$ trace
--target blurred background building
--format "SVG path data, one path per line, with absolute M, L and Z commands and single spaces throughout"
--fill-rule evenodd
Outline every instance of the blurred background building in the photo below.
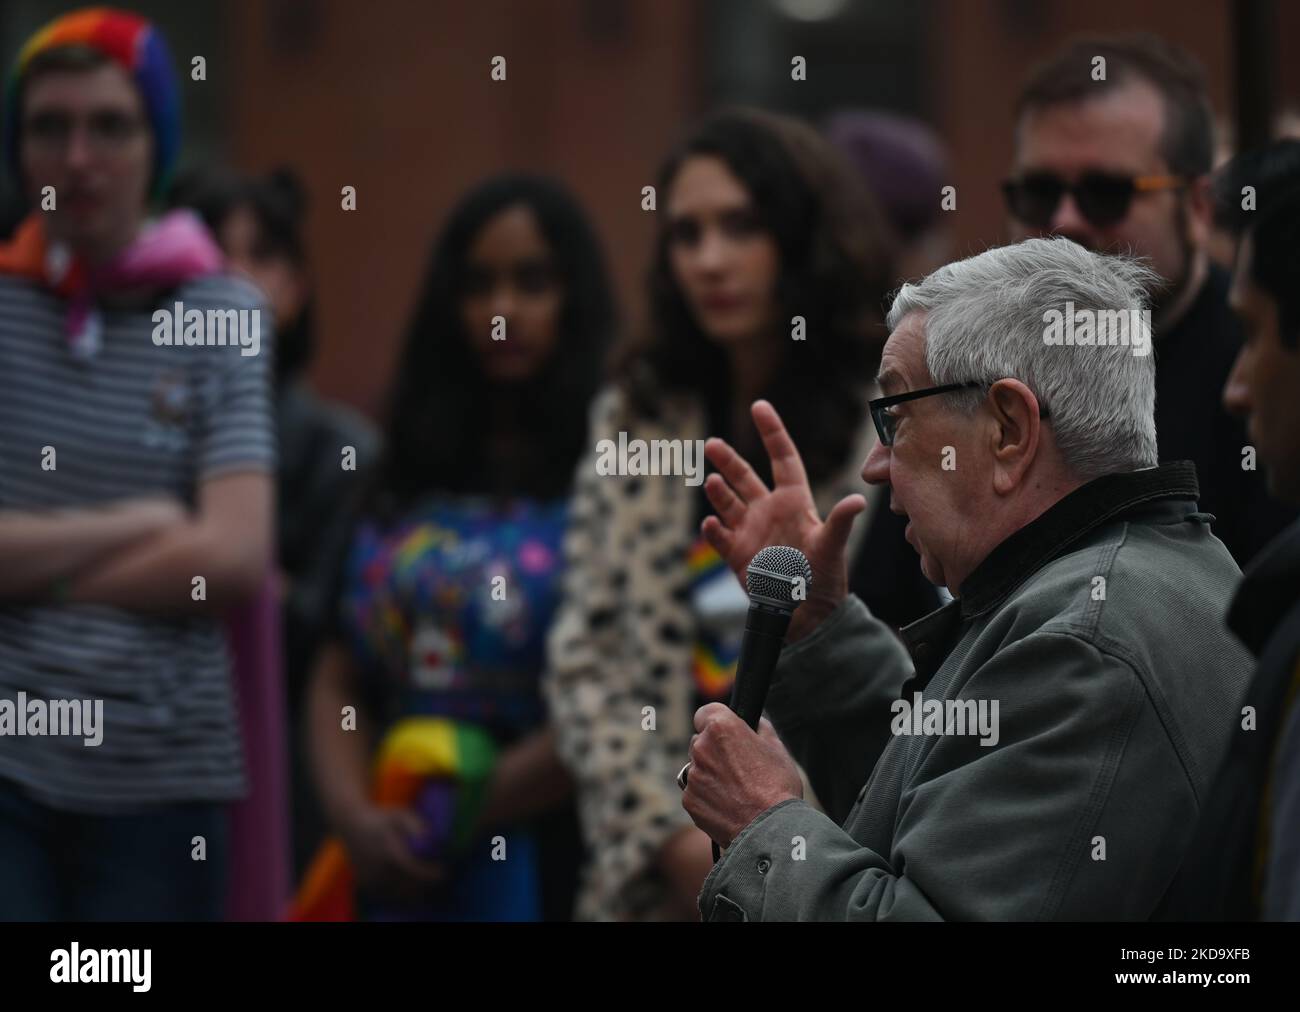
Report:
M 1203 62 L 1220 121 L 1254 135 L 1300 104 L 1300 65 L 1286 57 L 1286 40 L 1300 37 L 1300 3 L 1265 0 L 716 0 L 189 0 L 182 2 L 120 3 L 155 20 L 166 33 L 185 81 L 186 167 L 213 160 L 256 171 L 284 164 L 297 169 L 312 192 L 311 247 L 318 281 L 321 348 L 312 376 L 319 390 L 372 413 L 378 409 L 434 232 L 457 196 L 486 175 L 506 169 L 549 172 L 569 184 L 589 209 L 602 235 L 632 327 L 637 321 L 654 219 L 641 208 L 641 188 L 653 183 L 658 161 L 692 121 L 719 104 L 746 103 L 800 114 L 819 124 L 842 107 L 872 107 L 917 116 L 935 126 L 948 146 L 957 201 L 949 226 L 959 255 L 1002 241 L 1003 211 L 997 188 L 1011 160 L 1012 101 L 1028 68 L 1076 32 L 1151 31 L 1189 49 Z M 0 7 L 0 48 L 11 57 L 31 30 L 75 4 L 34 0 L 6 0 Z M 356 187 L 357 211 L 341 210 L 342 187 Z M 806 80 L 791 80 L 791 60 L 806 58 Z M 195 56 L 206 61 L 206 81 L 189 79 Z M 495 56 L 506 58 L 506 81 L 490 77 Z

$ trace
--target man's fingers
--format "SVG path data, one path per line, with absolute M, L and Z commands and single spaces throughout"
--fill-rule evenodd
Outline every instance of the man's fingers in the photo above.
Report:
M 796 448 L 774 407 L 767 400 L 758 400 L 752 405 L 751 414 L 772 464 L 773 481 L 778 485 L 807 485 L 808 481 L 802 461 Z
M 729 708 L 725 704 L 718 702 L 713 702 L 700 707 L 694 715 L 694 727 L 697 732 L 702 733 L 711 724 L 724 719 L 729 715 L 734 716 Z
M 766 717 L 761 717 L 759 722 L 758 733 L 761 738 L 778 744 L 782 744 L 774 726 Z
M 717 517 L 712 515 L 705 518 L 701 525 L 701 533 L 705 539 L 724 560 L 730 559 L 734 546 L 734 535 L 720 521 Z
M 855 518 L 866 509 L 866 498 L 859 494 L 852 494 L 839 501 L 831 511 L 825 522 L 827 543 L 826 547 L 838 554 L 843 552 L 848 540 Z
M 704 487 L 706 495 L 722 520 L 730 527 L 736 527 L 744 515 L 746 507 L 744 502 L 737 496 L 722 476 L 716 473 L 710 473 L 706 479 Z
M 723 440 L 713 437 L 706 441 L 705 448 L 706 457 L 717 469 L 727 481 L 731 487 L 746 503 L 751 503 L 769 492 L 751 466 Z

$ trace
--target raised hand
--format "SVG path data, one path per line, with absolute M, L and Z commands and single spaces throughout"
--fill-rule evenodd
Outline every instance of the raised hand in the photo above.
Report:
M 796 610 L 787 638 L 792 641 L 806 634 L 834 609 L 847 592 L 845 548 L 854 518 L 867 507 L 863 495 L 848 495 L 835 505 L 825 520 L 820 519 L 799 453 L 771 403 L 759 399 L 750 411 L 772 465 L 774 487 L 769 491 L 752 468 L 732 447 L 718 437 L 706 441 L 705 455 L 718 470 L 707 477 L 704 490 L 718 515 L 705 518 L 701 526 L 702 534 L 744 584 L 746 567 L 758 550 L 770 545 L 785 545 L 802 550 L 812 567 L 813 579 L 806 602 Z

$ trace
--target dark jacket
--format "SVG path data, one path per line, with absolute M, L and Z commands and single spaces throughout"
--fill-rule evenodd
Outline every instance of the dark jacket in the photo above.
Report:
M 1229 611 L 1228 625 L 1258 658 L 1258 666 L 1240 706 L 1227 716 L 1231 734 L 1228 755 L 1220 769 L 1186 861 L 1160 912 L 1167 919 L 1247 920 L 1256 918 L 1300 920 L 1300 707 L 1295 706 L 1300 682 L 1300 531 L 1299 522 L 1282 533 L 1249 567 Z
M 277 403 L 277 429 L 279 441 L 278 508 L 279 565 L 287 578 L 284 612 L 285 655 L 291 713 L 298 713 L 315 655 L 332 620 L 335 584 L 352 529 L 354 504 L 378 449 L 378 435 L 367 420 L 344 407 L 319 398 L 303 382 L 289 382 L 279 392 Z M 342 451 L 350 445 L 356 451 L 354 468 L 344 469 Z
M 1155 333 L 1156 379 L 1155 421 L 1161 462 L 1191 460 L 1196 465 L 1200 508 L 1216 517 L 1212 528 L 1242 569 L 1274 537 L 1296 519 L 1296 510 L 1269 497 L 1262 470 L 1243 468 L 1243 451 L 1249 444 L 1244 420 L 1225 411 L 1221 394 L 1243 340 L 1241 324 L 1228 305 L 1229 275 L 1213 265 L 1195 300 L 1173 327 Z
M 776 672 L 767 710 L 786 745 L 804 767 L 827 815 L 796 799 L 773 806 L 742 831 L 707 878 L 699 902 L 706 920 L 1143 919 L 1151 916 L 1184 857 L 1190 829 L 1228 744 L 1225 716 L 1239 702 L 1251 669 L 1250 657 L 1222 626 L 1223 610 L 1240 573 L 1196 506 L 1195 468 L 1184 462 L 1096 479 L 1073 492 L 997 547 L 964 583 L 960 598 L 902 631 L 911 659 L 893 635 L 851 595 L 813 634 L 786 650 Z M 915 702 L 915 692 L 926 706 L 980 707 L 993 716 L 993 735 L 962 733 L 958 723 L 908 734 L 896 700 Z

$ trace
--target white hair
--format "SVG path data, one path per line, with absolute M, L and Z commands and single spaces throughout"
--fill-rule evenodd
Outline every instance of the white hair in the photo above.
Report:
M 1145 334 L 1145 355 L 1124 344 L 1073 345 L 1048 342 L 1046 324 L 1053 310 L 1064 315 L 1068 305 L 1099 314 L 1147 310 L 1146 292 L 1157 276 L 1135 258 L 1094 254 L 1067 238 L 1033 238 L 946 265 L 919 282 L 901 287 L 886 318 L 891 331 L 912 311 L 925 311 L 926 363 L 935 385 L 974 380 L 987 386 L 1003 378 L 1019 379 L 1050 412 L 1050 423 L 1066 463 L 1077 476 L 1086 480 L 1109 472 L 1149 467 L 1158 462 L 1154 417 L 1155 367 L 1149 329 Z M 985 396 L 974 389 L 952 395 L 953 407 L 973 413 Z

